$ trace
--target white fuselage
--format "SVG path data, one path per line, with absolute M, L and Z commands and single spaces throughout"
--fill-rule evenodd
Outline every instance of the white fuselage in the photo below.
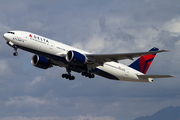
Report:
M 11 31 L 15 33 L 15 34 L 6 33 L 5 32 L 4 37 L 8 42 L 12 41 L 10 42 L 15 45 L 20 46 L 19 48 L 33 53 L 38 54 L 38 52 L 49 55 L 64 57 L 69 50 L 74 50 L 83 54 L 91 54 L 91 53 L 66 45 L 60 42 L 55 41 L 41 36 L 33 33 L 22 31 Z M 144 74 L 138 71 L 120 63 L 114 62 L 107 62 L 102 66 L 95 67 L 107 74 L 114 76 L 120 80 L 124 81 L 143 82 L 152 82 L 152 79 L 146 79 L 140 78 L 136 75 L 139 75 Z M 61 67 L 67 67 L 65 66 L 67 65 L 60 61 L 52 60 L 54 64 L 55 64 Z M 106 76 L 106 75 L 104 76 L 105 78 Z M 46 57 L 48 56 L 43 56 Z M 51 59 L 53 58 L 48 58 Z M 100 75 L 103 76 L 102 74 Z

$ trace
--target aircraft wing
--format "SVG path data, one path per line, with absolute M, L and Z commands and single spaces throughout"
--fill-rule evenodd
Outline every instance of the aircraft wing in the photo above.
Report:
M 138 77 L 145 78 L 164 78 L 173 77 L 175 76 L 169 75 L 137 75 Z
M 86 55 L 89 61 L 89 62 L 93 62 L 93 63 L 97 65 L 95 66 L 102 65 L 103 65 L 104 62 L 110 62 L 112 61 L 117 62 L 118 60 L 129 59 L 133 60 L 133 58 L 142 56 L 143 55 L 154 54 L 162 52 L 168 52 L 168 50 L 160 50 L 156 51 L 144 52 L 132 53 L 116 54 L 88 54 Z

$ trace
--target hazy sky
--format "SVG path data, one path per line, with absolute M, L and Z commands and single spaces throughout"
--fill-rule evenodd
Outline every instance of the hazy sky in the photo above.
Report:
M 126 120 L 132 120 L 141 116 L 151 115 L 163 108 L 170 106 L 180 106 L 180 81 L 179 79 L 180 65 L 180 1 L 178 0 L 112 0 L 40 0 L 36 1 L 28 0 L 0 0 L 0 36 L 1 34 L 0 46 L 0 120 L 53 120 L 57 119 L 70 120 L 117 120 L 121 119 Z M 135 83 L 131 82 L 115 81 L 96 76 L 95 79 L 89 79 L 84 77 L 79 74 L 73 72 L 72 74 L 76 76 L 76 80 L 71 81 L 61 78 L 61 74 L 66 72 L 64 68 L 54 67 L 47 70 L 42 70 L 31 65 L 30 61 L 33 54 L 18 50 L 19 54 L 16 58 L 12 55 L 14 51 L 11 47 L 7 46 L 3 36 L 4 33 L 11 30 L 22 30 L 35 33 L 93 53 L 115 53 L 138 52 L 147 51 L 155 46 L 161 49 L 168 49 L 172 52 L 158 54 L 152 64 L 147 74 L 172 74 L 176 78 L 164 79 L 157 79 L 152 83 Z M 119 61 L 127 65 L 134 61 L 128 60 Z

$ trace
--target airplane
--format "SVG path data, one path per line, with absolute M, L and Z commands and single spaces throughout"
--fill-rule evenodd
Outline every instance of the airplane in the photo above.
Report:
M 74 80 L 76 78 L 71 74 L 72 70 L 74 72 L 81 73 L 84 77 L 94 78 L 95 74 L 112 80 L 124 81 L 139 82 L 145 82 L 152 83 L 154 78 L 163 78 L 174 77 L 171 75 L 147 75 L 146 73 L 152 62 L 157 53 L 168 52 L 168 50 L 159 50 L 158 48 L 154 47 L 147 52 L 126 53 L 118 54 L 94 54 L 81 50 L 53 40 L 47 38 L 30 32 L 13 30 L 15 31 L 10 31 L 4 34 L 3 36 L 7 44 L 12 47 L 16 51 L 12 54 L 17 57 L 18 53 L 16 50 L 21 49 L 34 54 L 31 60 L 31 64 L 36 67 L 43 69 L 47 69 L 56 66 L 62 67 L 66 68 L 67 74 L 62 74 L 62 78 L 65 78 L 70 80 Z M 124 65 L 118 62 L 121 60 L 127 59 L 134 60 L 135 57 L 140 57 L 128 66 Z

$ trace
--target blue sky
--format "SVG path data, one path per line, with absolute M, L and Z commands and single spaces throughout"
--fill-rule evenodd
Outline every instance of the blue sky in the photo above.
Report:
M 151 115 L 163 108 L 170 106 L 180 106 L 180 86 L 179 76 L 180 68 L 179 55 L 180 47 L 180 2 L 176 0 L 141 0 L 137 1 L 131 0 L 74 0 L 41 0 L 37 1 L 23 0 L 0 0 L 0 33 L 1 37 L 0 44 L 0 107 L 0 120 L 37 120 L 42 119 L 47 120 L 51 119 L 78 120 L 88 119 L 93 120 L 117 120 L 122 119 L 127 120 L 131 120 L 141 116 Z M 30 61 L 33 54 L 18 50 L 19 54 L 16 58 L 12 55 L 13 49 L 7 46 L 2 34 L 11 30 L 22 30 L 32 32 L 81 49 L 95 53 L 119 53 L 147 51 L 155 46 L 161 49 L 168 49 L 172 52 L 158 54 L 152 64 L 147 74 L 172 74 L 176 78 L 164 79 L 155 79 L 153 84 L 115 81 L 96 76 L 95 79 L 88 79 L 77 73 L 71 73 L 76 76 L 76 80 L 70 81 L 61 78 L 61 74 L 65 73 L 65 68 L 54 67 L 47 70 L 42 70 L 31 65 Z M 133 61 L 129 60 L 123 60 L 122 63 L 128 65 Z

